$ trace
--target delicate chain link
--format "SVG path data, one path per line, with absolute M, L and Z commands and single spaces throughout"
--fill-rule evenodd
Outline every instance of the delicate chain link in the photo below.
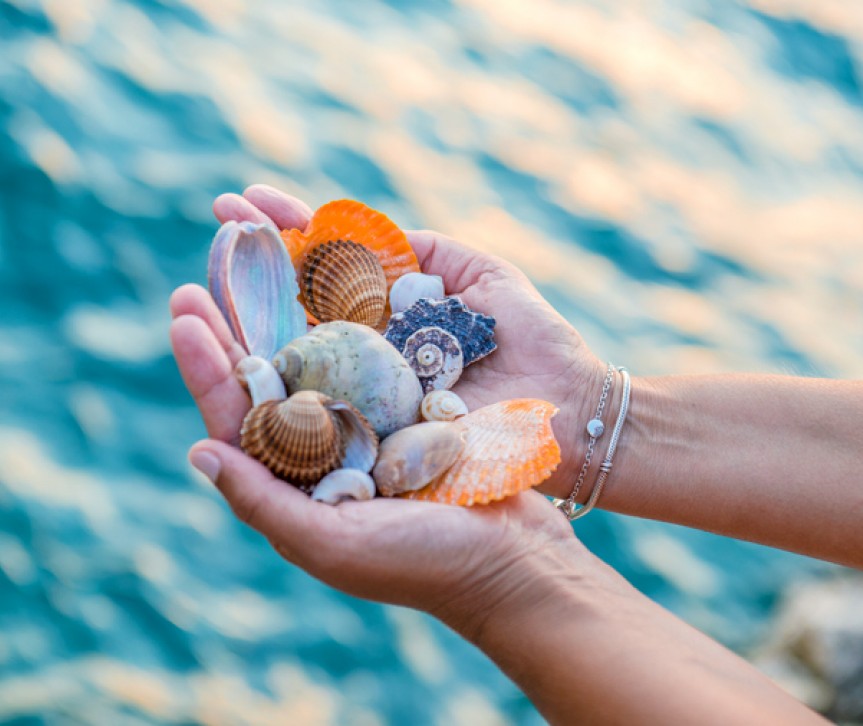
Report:
M 575 501 L 582 486 L 589 468 L 598 438 L 602 435 L 603 429 L 599 429 L 598 435 L 593 435 L 588 429 L 589 437 L 588 447 L 583 464 L 571 494 L 564 500 L 560 500 L 556 505 L 569 515 L 574 511 Z M 615 366 L 609 362 L 601 394 L 592 423 L 597 420 L 601 425 L 601 419 L 614 376 Z

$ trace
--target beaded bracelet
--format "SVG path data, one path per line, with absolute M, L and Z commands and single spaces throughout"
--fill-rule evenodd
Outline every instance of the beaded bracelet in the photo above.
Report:
M 615 368 L 610 362 L 595 416 L 586 426 L 590 439 L 584 463 L 572 492 L 565 500 L 555 500 L 555 506 L 571 521 L 582 517 L 593 509 L 601 494 L 612 467 L 613 458 L 628 411 L 631 389 L 631 380 L 628 370 L 623 367 Z M 590 496 L 584 506 L 577 510 L 575 501 L 589 466 L 596 441 L 604 432 L 605 428 L 601 418 L 615 369 L 621 373 L 624 385 L 620 409 L 612 433 L 609 447 Z

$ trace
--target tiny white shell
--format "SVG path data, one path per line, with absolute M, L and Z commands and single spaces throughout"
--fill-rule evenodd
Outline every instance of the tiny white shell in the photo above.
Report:
M 287 398 L 287 393 L 282 379 L 279 373 L 268 360 L 255 356 L 247 356 L 239 361 L 235 369 L 235 375 L 242 386 L 249 393 L 254 407 L 266 401 L 277 400 L 283 400 Z
M 422 418 L 426 421 L 451 421 L 468 413 L 468 408 L 462 399 L 456 394 L 448 390 L 431 390 L 424 398 L 421 405 Z
M 435 275 L 430 275 L 419 272 L 411 272 L 400 277 L 393 283 L 389 296 L 391 310 L 393 314 L 400 312 L 408 308 L 421 298 L 442 299 L 445 295 L 442 277 Z
M 324 476 L 316 486 L 311 496 L 313 500 L 328 504 L 335 505 L 346 499 L 363 500 L 371 500 L 375 494 L 375 484 L 370 475 L 357 469 L 337 469 Z

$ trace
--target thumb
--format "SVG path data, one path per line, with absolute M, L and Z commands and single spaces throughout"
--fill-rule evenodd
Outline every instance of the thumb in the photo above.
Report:
M 220 441 L 208 439 L 197 443 L 189 451 L 189 462 L 212 481 L 227 501 L 238 518 L 277 544 L 290 560 L 299 564 L 306 562 L 337 525 L 333 508 L 313 501 L 298 489 L 286 482 L 275 478 L 266 467 L 240 450 Z

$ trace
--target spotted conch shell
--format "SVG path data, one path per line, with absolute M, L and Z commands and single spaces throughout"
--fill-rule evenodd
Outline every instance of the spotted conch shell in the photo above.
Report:
M 389 298 L 392 313 L 401 312 L 408 308 L 421 298 L 442 299 L 445 295 L 442 277 L 413 271 L 402 276 L 395 281 L 390 289 Z
M 423 419 L 427 421 L 452 421 L 468 413 L 468 408 L 462 399 L 456 394 L 448 390 L 432 390 L 424 396 L 421 406 L 421 414 Z
M 384 271 L 374 252 L 360 244 L 347 240 L 337 240 L 317 245 L 305 256 L 301 275 L 303 286 L 303 299 L 307 309 L 320 322 L 345 320 L 375 327 L 381 323 L 387 303 L 387 289 Z
M 493 332 L 495 324 L 495 318 L 470 310 L 459 298 L 447 298 L 440 300 L 421 298 L 406 310 L 392 315 L 387 324 L 384 335 L 397 350 L 402 351 L 409 337 L 422 328 L 435 327 L 441 328 L 457 339 L 463 354 L 465 367 L 496 350 Z
M 363 414 L 381 439 L 401 428 L 417 422 L 423 393 L 419 380 L 403 357 L 383 337 L 367 326 L 345 321 L 335 321 L 316 326 L 310 332 L 287 345 L 274 357 L 273 364 L 280 373 L 289 391 L 317 390 L 333 398 L 349 402 Z
M 418 330 L 408 337 L 402 351 L 402 355 L 417 375 L 425 393 L 434 390 L 450 389 L 458 380 L 463 370 L 464 359 L 461 347 L 456 337 L 439 327 L 426 327 Z
M 210 292 L 228 324 L 235 338 L 250 354 L 269 359 L 288 342 L 306 331 L 305 311 L 297 299 L 299 292 L 294 267 L 275 229 L 268 225 L 230 221 L 221 226 L 215 237 L 210 251 L 208 267 L 208 280 Z
M 536 486 L 546 479 L 561 462 L 560 449 L 551 427 L 551 418 L 559 411 L 552 403 L 531 399 L 516 399 L 490 405 L 472 412 L 450 424 L 461 428 L 465 434 L 465 448 L 449 469 L 422 489 L 404 494 L 407 498 L 468 506 L 496 501 Z
M 465 446 L 463 429 L 450 422 L 433 422 L 413 425 L 397 431 L 382 442 L 378 458 L 373 470 L 373 476 L 379 492 L 386 497 L 421 488 L 447 470 L 455 461 Z
M 337 200 L 326 204 L 316 210 L 307 228 L 302 233 L 298 230 L 286 230 L 281 233 L 294 265 L 301 269 L 304 256 L 317 245 L 336 240 L 349 240 L 367 247 L 375 253 L 385 274 L 388 290 L 398 278 L 407 273 L 420 271 L 416 256 L 402 231 L 385 215 L 357 201 L 349 200 Z
M 323 476 L 341 466 L 370 470 L 376 458 L 378 445 L 377 438 L 358 412 L 343 402 L 335 402 L 325 395 L 315 391 L 297 392 L 285 401 L 267 401 L 253 408 L 244 419 L 240 433 L 240 445 L 245 452 L 267 466 L 274 475 L 286 480 L 309 492 Z

